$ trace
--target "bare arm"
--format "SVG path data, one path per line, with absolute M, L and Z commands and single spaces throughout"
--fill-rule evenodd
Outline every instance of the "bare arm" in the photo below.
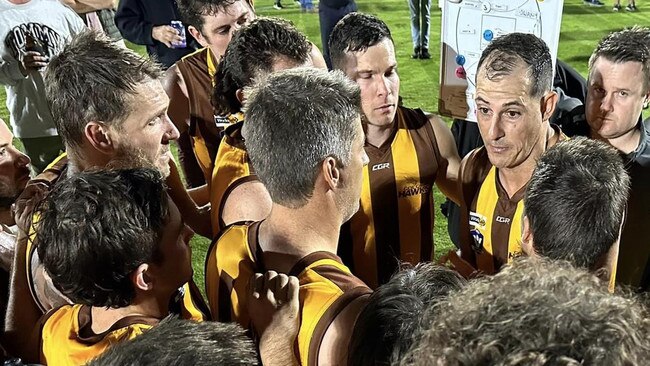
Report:
M 461 201 L 458 180 L 460 165 L 460 159 L 453 136 L 450 130 L 442 119 L 435 115 L 429 115 L 428 117 L 433 129 L 440 154 L 439 165 L 439 173 L 436 182 L 442 193 L 457 204 Z
M 93 11 L 105 9 L 112 9 L 116 6 L 114 0 L 61 0 L 61 2 L 73 9 L 77 13 L 81 14 Z
M 358 297 L 354 300 L 341 311 L 329 326 L 323 337 L 318 356 L 318 365 L 346 365 L 348 358 L 348 348 L 356 320 L 359 314 L 367 304 L 369 295 Z
M 207 238 L 212 238 L 212 232 L 210 218 L 210 211 L 209 207 L 203 208 L 199 208 L 190 196 L 184 186 L 180 177 L 178 169 L 173 159 L 170 159 L 170 174 L 166 181 L 169 195 L 177 206 L 185 222 L 191 227 L 194 232 Z
M 17 237 L 16 250 L 13 262 L 13 269 L 10 282 L 10 293 L 5 320 L 5 330 L 3 334 L 3 342 L 10 354 L 17 356 L 30 363 L 39 361 L 38 343 L 34 341 L 32 334 L 42 314 L 40 310 L 32 297 L 27 278 L 27 270 L 26 263 L 28 238 L 26 232 L 31 225 L 31 215 L 34 203 L 40 201 L 40 194 L 37 190 L 32 200 L 24 200 L 18 199 L 16 203 L 17 210 L 21 214 L 15 218 L 20 229 Z
M 181 74 L 176 65 L 172 65 L 165 73 L 162 83 L 163 83 L 163 87 L 170 100 L 168 115 L 181 134 L 187 130 L 190 123 L 189 98 L 187 89 Z
M 241 184 L 231 191 L 227 197 L 224 197 L 223 210 L 221 218 L 226 226 L 236 222 L 245 221 L 257 221 L 265 219 L 270 214 L 272 203 L 269 194 L 263 184 L 258 181 L 252 181 Z M 212 209 L 218 210 L 220 208 L 216 207 Z
M 202 186 L 189 189 L 188 193 L 194 202 L 200 207 L 207 205 L 210 201 L 209 197 L 210 193 L 207 184 L 202 185 Z
M 259 349 L 263 366 L 298 366 L 299 362 L 294 352 L 294 343 L 300 329 L 299 294 L 299 280 L 295 277 L 277 273 L 273 271 L 269 271 L 264 274 L 255 274 L 249 283 L 248 309 L 250 318 L 255 331 L 259 336 Z

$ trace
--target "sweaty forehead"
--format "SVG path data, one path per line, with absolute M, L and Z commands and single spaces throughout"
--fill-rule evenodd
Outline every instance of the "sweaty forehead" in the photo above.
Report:
M 590 83 L 596 82 L 613 86 L 611 87 L 623 88 L 631 90 L 641 89 L 644 85 L 644 78 L 639 76 L 643 75 L 643 67 L 641 63 L 633 61 L 619 62 L 614 62 L 600 56 L 594 63 L 589 74 Z
M 250 9 L 244 0 L 237 0 L 231 4 L 227 4 L 203 13 L 203 19 L 206 27 L 217 28 L 228 24 L 250 11 Z
M 508 73 L 491 74 L 482 67 L 479 71 L 476 77 L 476 97 L 495 99 L 517 99 L 526 96 L 528 98 L 532 84 L 532 81 L 529 76 L 529 69 L 523 66 L 519 66 Z

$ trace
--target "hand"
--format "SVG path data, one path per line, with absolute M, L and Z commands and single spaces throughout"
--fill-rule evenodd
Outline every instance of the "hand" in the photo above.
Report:
M 21 63 L 23 74 L 26 75 L 29 71 L 33 69 L 37 70 L 47 66 L 49 59 L 38 52 L 32 51 L 28 51 L 23 55 Z
M 263 365 L 267 366 L 274 365 L 297 365 L 293 345 L 298 334 L 300 325 L 299 300 L 299 280 L 295 277 L 277 273 L 273 271 L 268 271 L 263 275 L 258 273 L 253 276 L 249 283 L 248 310 L 253 328 L 259 336 L 259 347 Z
M 173 48 L 173 44 L 182 42 L 182 38 L 174 28 L 168 25 L 162 25 L 160 26 L 156 26 L 152 28 L 152 38 L 157 40 L 164 44 L 169 48 Z

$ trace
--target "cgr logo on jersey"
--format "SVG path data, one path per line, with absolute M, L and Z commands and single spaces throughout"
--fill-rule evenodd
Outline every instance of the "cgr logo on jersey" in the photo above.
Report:
M 496 216 L 496 217 L 495 221 L 499 223 L 510 224 L 511 220 L 510 218 L 500 216 Z
M 389 169 L 390 167 L 390 163 L 381 163 L 379 164 L 373 165 L 371 170 L 374 172 L 375 171 L 377 171 L 385 169 Z
M 404 198 L 416 195 L 422 195 L 426 194 L 431 190 L 428 186 L 421 184 L 418 183 L 413 185 L 407 186 L 401 190 L 398 194 L 399 199 L 400 198 Z

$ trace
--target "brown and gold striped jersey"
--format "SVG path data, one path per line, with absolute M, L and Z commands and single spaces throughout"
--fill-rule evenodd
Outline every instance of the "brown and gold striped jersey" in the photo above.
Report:
M 434 212 L 432 190 L 440 164 L 440 154 L 432 126 L 428 118 L 422 111 L 399 107 L 394 121 L 395 129 L 393 136 L 381 147 L 375 147 L 366 143 L 365 150 L 369 158 L 369 163 L 364 169 L 362 190 L 359 211 L 342 227 L 339 248 L 339 254 L 356 275 L 372 288 L 387 282 L 393 273 L 397 272 L 399 260 L 414 264 L 432 259 L 434 246 L 433 235 Z
M 209 48 L 206 47 L 184 57 L 176 64 L 185 84 L 188 93 L 190 120 L 188 132 L 192 139 L 194 153 L 208 183 L 210 180 L 214 162 L 220 140 L 220 134 L 223 129 L 224 123 L 218 123 L 210 100 L 213 88 L 213 79 L 216 72 L 217 63 Z
M 235 188 L 244 183 L 258 180 L 251 165 L 241 133 L 241 129 L 243 125 L 243 120 L 227 127 L 223 138 L 219 146 L 212 176 L 210 189 L 211 215 L 213 233 L 220 233 L 224 228 L 224 223 L 222 219 L 223 206 L 227 197 Z
M 206 275 L 206 290 L 211 309 L 219 321 L 236 321 L 246 328 L 250 326 L 247 307 L 247 285 L 253 274 L 274 269 L 265 267 L 265 259 L 272 257 L 274 261 L 285 261 L 294 264 L 288 275 L 297 276 L 300 284 L 299 294 L 301 321 L 296 347 L 297 355 L 302 365 L 317 365 L 320 344 L 328 327 L 339 313 L 354 300 L 362 296 L 367 296 L 372 292 L 364 283 L 355 277 L 336 255 L 328 252 L 314 252 L 302 258 L 297 258 L 283 254 L 262 252 L 258 242 L 258 230 L 260 222 L 230 225 L 212 245 L 208 252 L 205 271 Z
M 75 366 L 84 364 L 103 353 L 114 344 L 132 339 L 159 323 L 159 319 L 140 316 L 127 316 L 117 321 L 107 330 L 99 334 L 95 333 L 92 328 L 91 306 L 78 305 L 66 305 L 48 312 L 41 320 L 40 332 L 41 346 L 41 363 L 48 365 Z
M 461 163 L 459 178 L 462 188 L 461 216 L 459 240 L 464 259 L 475 266 L 481 273 L 492 274 L 498 272 L 503 265 L 510 262 L 522 253 L 521 243 L 522 227 L 521 222 L 524 209 L 523 199 L 527 184 L 510 197 L 499 181 L 497 168 L 490 163 L 485 146 L 476 149 L 466 156 Z M 553 125 L 559 141 L 567 139 L 557 127 Z

